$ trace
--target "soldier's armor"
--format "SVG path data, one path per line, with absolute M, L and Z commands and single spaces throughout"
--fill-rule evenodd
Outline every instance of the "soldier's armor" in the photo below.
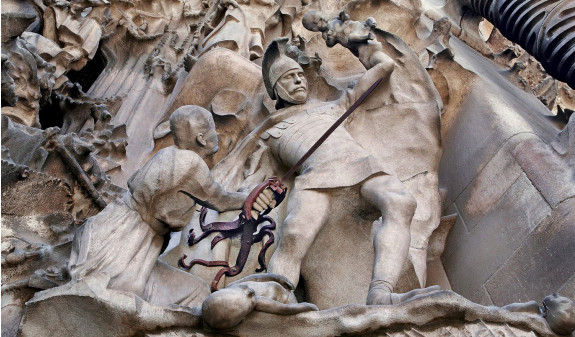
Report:
M 354 185 L 377 173 L 384 173 L 384 167 L 360 145 L 353 138 L 342 124 L 327 139 L 303 164 L 298 170 L 300 177 L 311 175 L 318 176 L 317 178 L 307 179 L 306 188 L 328 188 L 348 186 Z M 298 108 L 312 107 L 301 111 L 293 116 L 285 119 L 262 134 L 261 138 L 266 141 L 274 156 L 278 159 L 287 167 L 293 167 L 315 143 L 335 122 L 343 112 L 344 107 L 336 102 L 329 102 L 318 106 L 311 104 L 291 107 Z

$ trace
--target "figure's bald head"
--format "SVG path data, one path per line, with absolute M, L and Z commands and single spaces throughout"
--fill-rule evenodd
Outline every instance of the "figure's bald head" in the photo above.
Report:
M 321 13 L 317 11 L 309 11 L 305 13 L 302 19 L 302 23 L 304 27 L 308 30 L 315 32 L 322 32 L 328 30 L 328 24 L 327 20 L 323 17 Z
M 203 302 L 202 309 L 202 315 L 205 322 L 214 328 L 223 329 L 228 329 L 240 324 L 243 319 L 255 308 L 255 293 L 252 289 L 245 285 L 240 285 L 235 287 L 221 289 L 213 293 Z
M 543 314 L 551 330 L 560 335 L 570 335 L 575 329 L 575 301 L 557 294 L 553 294 L 544 298 L 543 302 L 544 310 Z
M 187 105 L 179 108 L 170 116 L 170 128 L 175 144 L 178 148 L 195 151 L 201 154 L 209 155 L 217 151 L 218 140 L 214 122 L 211 113 L 202 107 L 193 105 Z

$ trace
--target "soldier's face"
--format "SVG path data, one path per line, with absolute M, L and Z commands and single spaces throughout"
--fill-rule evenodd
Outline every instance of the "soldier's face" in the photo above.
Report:
M 276 92 L 279 97 L 284 100 L 292 104 L 302 104 L 306 102 L 308 97 L 307 86 L 307 80 L 302 69 L 292 69 L 283 74 L 279 79 L 276 84 Z

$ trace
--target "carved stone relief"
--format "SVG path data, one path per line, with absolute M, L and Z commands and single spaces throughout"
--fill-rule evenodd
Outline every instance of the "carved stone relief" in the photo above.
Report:
M 574 87 L 573 5 L 570 1 L 452 0 L 281 0 L 141 0 L 2 0 L 2 334 L 8 336 L 190 336 L 288 336 L 372 335 L 377 336 L 546 336 L 571 335 L 575 329 L 575 254 L 575 182 Z

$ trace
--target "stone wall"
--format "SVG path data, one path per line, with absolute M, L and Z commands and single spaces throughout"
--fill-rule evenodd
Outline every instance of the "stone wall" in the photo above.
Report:
M 539 101 L 504 82 L 500 72 L 480 62 L 471 51 L 453 42 L 456 56 L 470 71 L 479 66 L 486 70 L 470 77 L 468 94 L 460 98 L 461 109 L 456 113 L 448 108 L 443 117 L 443 142 L 444 150 L 440 172 L 440 185 L 446 189 L 444 214 L 457 214 L 457 220 L 448 238 L 442 260 L 453 290 L 478 303 L 500 305 L 518 301 L 537 300 L 548 293 L 559 292 L 568 297 L 575 296 L 575 264 L 566 262 L 575 260 L 573 245 L 575 238 L 575 172 L 554 148 L 559 131 L 549 121 L 549 113 Z

